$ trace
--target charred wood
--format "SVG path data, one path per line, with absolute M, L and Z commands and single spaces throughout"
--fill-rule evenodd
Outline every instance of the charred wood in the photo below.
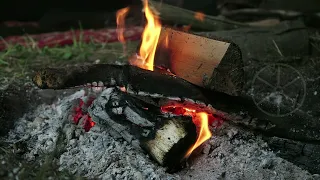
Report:
M 298 164 L 300 168 L 307 169 L 312 173 L 316 173 L 320 172 L 320 145 L 318 144 L 313 144 L 297 141 L 291 140 L 275 137 L 271 137 L 269 138 L 265 138 L 271 149 L 278 152 L 277 155 L 285 159 L 287 159 L 295 164 Z
M 94 82 L 98 83 L 100 80 L 103 84 L 103 86 L 114 86 L 125 87 L 127 91 L 131 91 L 136 93 L 143 92 L 156 95 L 160 94 L 164 96 L 183 97 L 201 101 L 205 101 L 205 97 L 203 97 L 199 88 L 184 80 L 175 76 L 155 71 L 150 71 L 138 68 L 138 67 L 127 65 L 122 66 L 105 64 L 97 64 L 99 65 L 78 66 L 63 68 L 47 68 L 37 71 L 32 81 L 40 88 L 57 89 L 63 89 L 86 85 L 88 82 L 90 85 Z
M 182 167 L 185 158 L 184 156 L 189 149 L 196 141 L 197 137 L 196 128 L 192 121 L 191 117 L 183 116 L 169 116 L 165 117 L 160 111 L 160 108 L 151 104 L 147 103 L 119 90 L 110 88 L 102 93 L 94 102 L 89 111 L 91 116 L 96 123 L 109 127 L 112 130 L 115 137 L 120 136 L 139 150 L 144 150 L 157 162 L 161 165 L 167 167 L 169 172 L 175 171 Z

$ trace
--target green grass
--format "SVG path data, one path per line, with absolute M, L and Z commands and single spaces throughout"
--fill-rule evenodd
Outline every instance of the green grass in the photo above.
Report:
M 54 48 L 45 47 L 41 49 L 34 45 L 33 41 L 30 37 L 26 36 L 27 41 L 29 46 L 13 45 L 6 43 L 7 49 L 4 51 L 0 52 L 0 81 L 6 81 L 15 80 L 27 76 L 34 69 L 51 66 L 50 67 L 56 66 L 54 67 L 64 66 L 68 64 L 76 64 L 93 63 L 97 61 L 100 63 L 108 63 L 116 61 L 127 61 L 128 57 L 124 53 L 122 44 L 117 42 L 115 43 L 98 44 L 92 43 L 83 43 L 81 36 L 78 42 L 75 39 L 73 45 L 69 46 L 59 47 L 52 47 Z M 127 42 L 127 50 L 129 55 L 133 53 L 137 46 L 139 42 Z

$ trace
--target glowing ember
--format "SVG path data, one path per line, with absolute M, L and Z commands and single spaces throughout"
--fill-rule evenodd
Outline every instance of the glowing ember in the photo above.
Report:
M 190 156 L 192 152 L 204 142 L 209 139 L 212 135 L 209 128 L 209 124 L 213 122 L 215 120 L 212 114 L 208 114 L 207 112 L 202 112 L 195 109 L 187 108 L 182 105 L 175 105 L 165 106 L 161 107 L 162 112 L 167 113 L 169 112 L 178 115 L 191 116 L 194 124 L 198 127 L 199 127 L 198 138 L 196 142 L 187 152 L 185 156 L 186 158 Z
M 123 44 L 124 54 L 126 51 L 125 40 L 124 36 L 125 24 L 125 18 L 129 11 L 129 7 L 127 7 L 122 9 L 121 9 L 117 11 L 116 16 L 117 28 L 118 40 Z
M 158 17 L 155 16 L 152 12 L 148 4 L 148 0 L 144 0 L 144 11 L 147 22 L 142 35 L 142 41 L 139 52 L 139 57 L 136 58 L 138 59 L 132 60 L 130 62 L 131 64 L 139 67 L 145 69 L 153 71 L 154 69 L 154 60 L 156 49 L 158 42 L 161 30 L 161 24 Z
M 194 16 L 195 18 L 196 19 L 200 21 L 204 21 L 205 17 L 205 14 L 201 12 L 196 12 Z
M 187 25 L 182 27 L 182 31 L 186 32 L 190 31 L 191 27 L 191 25 Z
M 90 97 L 86 103 L 81 99 L 80 98 L 80 102 L 78 106 L 74 108 L 73 122 L 76 124 L 79 124 L 80 119 L 83 119 L 83 123 L 82 125 L 86 133 L 87 132 L 95 125 L 95 122 L 93 122 L 91 117 L 90 117 L 89 113 L 85 113 L 83 110 L 84 107 L 89 107 L 92 103 L 94 99 L 93 97 Z
M 124 87 L 119 87 L 119 89 L 123 92 L 127 92 L 126 88 Z

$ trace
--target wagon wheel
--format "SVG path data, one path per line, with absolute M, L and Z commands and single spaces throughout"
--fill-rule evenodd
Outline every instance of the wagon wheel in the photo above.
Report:
M 261 69 L 254 77 L 252 85 L 252 88 L 259 91 L 259 94 L 261 94 L 264 96 L 259 98 L 259 97 L 255 95 L 252 96 L 254 102 L 261 111 L 268 115 L 277 117 L 281 117 L 289 115 L 299 109 L 303 104 L 306 94 L 306 83 L 301 73 L 291 66 L 284 64 L 275 64 L 273 65 L 268 65 Z M 272 104 L 272 107 L 266 105 L 266 103 Z

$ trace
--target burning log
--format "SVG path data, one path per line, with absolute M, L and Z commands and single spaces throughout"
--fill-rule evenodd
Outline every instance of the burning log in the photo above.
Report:
M 47 68 L 37 71 L 32 81 L 39 87 L 45 89 L 62 89 L 71 88 L 79 86 L 86 86 L 89 82 L 89 86 L 107 86 L 111 87 L 114 86 L 125 87 L 126 90 L 137 94 L 142 92 L 149 93 L 152 97 L 152 94 L 160 94 L 165 96 L 169 96 L 187 98 L 204 102 L 206 102 L 206 98 L 202 96 L 201 91 L 195 86 L 182 79 L 164 72 L 161 70 L 150 71 L 138 68 L 138 67 L 127 65 L 122 66 L 105 64 L 97 64 L 99 65 L 78 66 L 63 68 Z M 157 86 L 150 86 L 153 84 L 157 84 Z M 175 88 L 168 88 L 173 87 Z
M 185 116 L 165 116 L 160 112 L 160 108 L 142 101 L 119 90 L 112 88 L 110 88 L 105 91 L 94 101 L 92 106 L 88 110 L 95 123 L 109 127 L 111 133 L 115 137 L 121 137 L 138 149 L 142 148 L 144 150 L 149 153 L 152 158 L 161 165 L 167 167 L 169 171 L 173 171 L 180 167 L 188 150 L 195 143 L 197 138 L 196 127 L 192 122 L 191 117 Z
M 74 67 L 74 71 L 70 71 L 71 68 L 65 69 L 57 69 L 51 68 L 39 71 L 33 79 L 36 85 L 42 88 L 53 88 L 55 89 L 73 87 L 78 84 L 82 84 L 93 81 L 105 81 L 104 85 L 119 86 L 122 91 L 114 89 L 112 93 L 107 91 L 110 96 L 102 95 L 94 101 L 93 105 L 88 110 L 89 116 L 93 119 L 89 121 L 83 119 L 84 123 L 92 126 L 96 124 L 110 126 L 110 133 L 122 138 L 131 143 L 136 147 L 140 147 L 150 154 L 159 164 L 168 167 L 168 171 L 174 171 L 180 167 L 182 163 L 192 152 L 196 148 L 211 136 L 208 126 L 217 119 L 212 115 L 216 112 L 212 107 L 208 106 L 204 103 L 205 99 L 199 89 L 191 84 L 177 77 L 155 71 L 149 71 L 131 66 L 97 65 L 92 66 Z M 199 135 L 197 140 L 196 125 L 200 126 Z M 149 84 L 156 83 L 161 85 L 153 87 Z M 87 132 L 91 127 L 84 126 Z M 80 120 L 76 120 L 77 125 Z M 176 87 L 171 89 L 167 87 Z
M 244 77 L 242 54 L 238 46 L 232 42 L 221 38 L 208 38 L 167 28 L 163 28 L 160 35 L 156 52 L 154 64 L 157 66 L 170 70 L 173 74 L 194 84 L 201 87 L 225 93 L 231 95 L 239 95 L 243 85 Z

